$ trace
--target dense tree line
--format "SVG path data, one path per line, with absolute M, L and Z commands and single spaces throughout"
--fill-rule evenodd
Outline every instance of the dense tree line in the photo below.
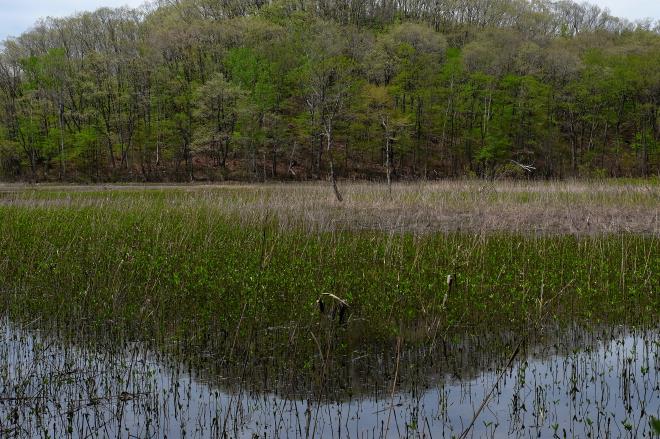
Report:
M 435 178 L 466 175 L 491 177 L 520 169 L 512 163 L 533 164 L 537 177 L 650 175 L 659 173 L 660 27 L 650 22 L 630 23 L 586 3 L 541 0 L 179 0 L 161 0 L 139 9 L 103 9 L 62 19 L 45 19 L 21 36 L 6 40 L 0 54 L 0 177 L 4 179 L 85 181 L 310 178 Z

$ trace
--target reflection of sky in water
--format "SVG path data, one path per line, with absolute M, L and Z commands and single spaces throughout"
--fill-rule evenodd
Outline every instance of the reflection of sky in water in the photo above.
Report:
M 119 429 L 122 437 L 216 437 L 226 431 L 229 437 L 352 437 L 445 437 L 458 436 L 471 422 L 473 415 L 497 380 L 497 372 L 482 372 L 471 379 L 440 381 L 427 388 L 395 393 L 393 400 L 361 396 L 347 402 L 318 404 L 304 400 L 285 400 L 278 396 L 244 390 L 226 391 L 193 378 L 190 371 L 165 366 L 136 345 L 129 346 L 121 356 L 85 351 L 72 347 L 65 348 L 5 323 L 0 346 L 0 435 L 18 433 L 19 437 L 43 436 L 44 431 L 55 437 L 116 436 Z M 612 339 L 563 356 L 544 355 L 518 359 L 505 374 L 489 402 L 475 423 L 470 437 L 563 437 L 605 437 L 640 437 L 649 435 L 649 415 L 660 417 L 659 350 L 657 331 L 620 333 Z

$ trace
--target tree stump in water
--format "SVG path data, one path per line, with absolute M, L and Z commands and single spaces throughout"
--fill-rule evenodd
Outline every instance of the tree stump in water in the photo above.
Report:
M 320 315 L 328 318 L 329 320 L 334 321 L 340 324 L 344 324 L 348 318 L 350 305 L 346 301 L 331 293 L 323 293 L 316 301 Z

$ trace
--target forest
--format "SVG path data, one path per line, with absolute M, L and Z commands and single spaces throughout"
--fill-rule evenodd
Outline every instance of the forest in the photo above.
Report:
M 28 31 L 0 44 L 0 180 L 10 181 L 112 182 L 347 179 L 400 180 L 476 177 L 590 178 L 654 176 L 660 172 L 660 22 L 628 22 L 585 2 L 539 0 L 157 0 L 137 9 L 105 8 L 65 18 L 44 18 Z

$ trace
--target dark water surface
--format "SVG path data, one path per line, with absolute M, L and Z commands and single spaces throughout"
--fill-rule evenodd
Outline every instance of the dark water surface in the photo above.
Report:
M 601 327 L 589 330 L 573 327 L 556 336 L 528 343 L 512 361 L 510 352 L 490 356 L 484 362 L 474 358 L 480 354 L 453 356 L 451 369 L 443 360 L 423 368 L 425 376 L 416 381 L 402 379 L 392 393 L 393 377 L 380 388 L 336 398 L 300 394 L 284 396 L 273 389 L 256 388 L 248 382 L 206 373 L 167 359 L 139 343 L 129 343 L 114 351 L 70 345 L 37 329 L 27 329 L 4 319 L 0 324 L 0 437 L 63 437 L 82 438 L 105 437 L 138 438 L 283 437 L 371 438 L 376 437 L 458 437 L 468 428 L 479 408 L 484 407 L 465 437 L 628 437 L 633 438 L 652 437 L 651 417 L 660 418 L 660 342 L 658 328 Z M 459 352 L 469 351 L 467 344 L 453 343 Z M 375 375 L 379 366 L 375 361 L 373 369 Z M 492 397 L 484 404 L 485 398 L 492 391 Z

